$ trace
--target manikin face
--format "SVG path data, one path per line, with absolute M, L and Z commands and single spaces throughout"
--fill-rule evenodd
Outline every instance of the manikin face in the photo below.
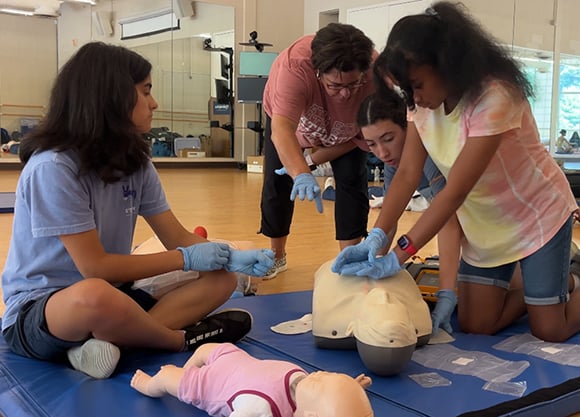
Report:
M 136 103 L 132 113 L 131 119 L 137 128 L 139 133 L 145 133 L 151 130 L 153 111 L 159 106 L 151 94 L 152 85 L 151 82 L 151 76 L 149 75 L 145 80 L 135 86 L 137 97 Z
M 365 126 L 361 128 L 362 133 L 367 144 L 375 156 L 385 163 L 391 166 L 398 166 L 401 156 L 404 144 L 406 131 L 403 128 L 389 119 L 382 119 L 371 125 Z
M 448 92 L 442 79 L 435 69 L 431 66 L 427 65 L 422 65 L 420 66 L 412 66 L 409 72 L 409 79 L 413 92 L 415 104 L 420 107 L 432 109 L 436 109 L 448 99 Z
M 319 74 L 318 77 L 329 97 L 340 102 L 348 101 L 353 94 L 366 84 L 366 74 L 358 70 L 355 70 L 347 72 L 341 72 L 337 70 L 332 70 L 327 73 Z

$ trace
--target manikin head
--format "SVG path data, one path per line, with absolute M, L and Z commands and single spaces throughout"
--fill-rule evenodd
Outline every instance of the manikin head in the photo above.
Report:
M 400 373 L 408 363 L 415 349 L 417 341 L 417 334 L 407 306 L 383 288 L 373 288 L 366 296 L 359 309 L 357 317 L 348 325 L 347 332 L 356 338 L 358 352 L 365 366 L 373 372 L 382 376 L 388 376 Z
M 362 376 L 355 379 L 345 374 L 319 371 L 310 374 L 298 383 L 295 394 L 297 408 L 293 417 L 373 417 L 374 414 L 364 388 L 370 384 L 370 378 Z

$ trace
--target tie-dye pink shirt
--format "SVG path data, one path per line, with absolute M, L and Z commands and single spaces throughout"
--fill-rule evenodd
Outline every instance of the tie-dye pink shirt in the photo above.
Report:
M 446 179 L 452 166 L 466 142 L 470 137 L 484 137 L 507 132 L 487 168 L 457 212 L 458 217 L 466 237 L 462 249 L 462 258 L 471 265 L 482 267 L 492 267 L 515 261 L 532 254 L 547 243 L 554 236 L 577 206 L 566 177 L 555 161 L 540 142 L 537 127 L 527 100 L 521 100 L 506 83 L 496 80 L 489 80 L 478 99 L 467 105 L 462 100 L 450 114 L 445 115 L 443 105 L 434 110 L 419 107 L 410 116 L 416 126 L 426 150 Z
M 310 148 L 314 146 L 329 147 L 352 140 L 362 149 L 368 150 L 366 143 L 363 139 L 356 121 L 358 108 L 363 99 L 374 90 L 371 69 L 366 74 L 367 83 L 362 87 L 352 91 L 349 100 L 341 101 L 327 95 L 321 82 L 316 76 L 316 72 L 311 63 L 311 45 L 314 35 L 308 35 L 299 39 L 279 55 L 273 63 L 264 92 L 264 110 L 269 116 L 280 115 L 298 123 L 296 135 L 302 148 Z

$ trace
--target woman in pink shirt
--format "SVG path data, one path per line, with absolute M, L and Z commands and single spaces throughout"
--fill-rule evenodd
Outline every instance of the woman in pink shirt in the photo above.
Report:
M 362 101 L 373 89 L 370 67 L 375 53 L 372 41 L 358 29 L 350 25 L 333 23 L 319 30 L 316 34 L 302 37 L 280 53 L 273 64 L 264 93 L 264 108 L 267 116 L 265 131 L 265 172 L 261 203 L 261 232 L 271 239 L 271 246 L 276 255 L 276 264 L 268 274 L 269 278 L 286 269 L 285 247 L 292 219 L 295 198 L 315 200 L 318 212 L 323 210 L 320 188 L 311 171 L 318 164 L 330 161 L 336 183 L 335 220 L 336 236 L 341 248 L 357 243 L 365 236 L 369 210 L 366 160 L 368 150 L 356 122 L 357 109 Z M 305 160 L 304 149 L 317 147 L 317 151 Z M 276 175 L 274 170 L 286 167 L 287 175 Z
M 527 97 L 532 93 L 531 85 L 515 60 L 500 46 L 459 5 L 438 1 L 423 14 L 405 17 L 395 24 L 389 36 L 386 47 L 375 63 L 375 73 L 386 85 L 396 86 L 405 94 L 411 118 L 400 163 L 373 230 L 364 243 L 342 250 L 333 267 L 333 271 L 382 278 L 396 273 L 404 262 L 433 237 L 456 212 L 464 234 L 458 278 L 459 322 L 463 332 L 493 334 L 527 313 L 532 333 L 538 338 L 553 342 L 564 341 L 580 330 L 580 291 L 568 292 L 568 277 L 573 214 L 577 207 L 565 175 L 542 145 Z M 377 251 L 387 243 L 385 232 L 392 229 L 416 187 L 428 154 L 446 178 L 447 184 L 408 233 L 397 240 L 397 246 L 384 257 L 374 258 Z M 518 261 L 522 269 L 523 289 L 510 288 L 509 284 Z

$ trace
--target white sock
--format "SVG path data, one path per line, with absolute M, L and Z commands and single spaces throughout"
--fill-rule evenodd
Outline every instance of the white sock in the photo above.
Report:
M 73 368 L 86 374 L 96 379 L 104 379 L 109 377 L 114 371 L 120 358 L 120 349 L 112 343 L 96 339 L 89 339 L 82 345 L 68 350 L 67 355 L 70 363 Z

